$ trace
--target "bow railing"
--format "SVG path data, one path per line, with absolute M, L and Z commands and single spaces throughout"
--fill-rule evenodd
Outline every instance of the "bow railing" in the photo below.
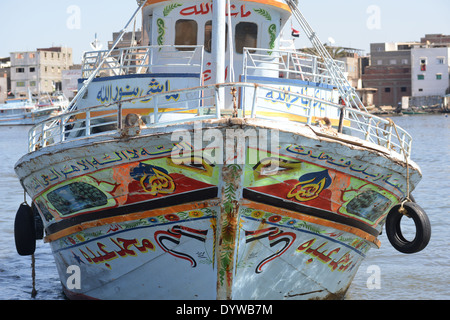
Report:
M 232 113 L 229 111 L 217 109 L 220 88 L 230 93 L 227 98 L 236 101 L 236 116 L 244 118 L 266 119 L 278 122 L 285 121 L 293 123 L 302 123 L 310 126 L 314 125 L 318 118 L 327 117 L 331 114 L 338 115 L 342 112 L 342 105 L 312 96 L 285 90 L 279 87 L 250 83 L 226 83 L 158 93 L 113 103 L 107 106 L 103 105 L 68 112 L 52 118 L 38 124 L 31 129 L 29 135 L 29 151 L 31 152 L 54 145 L 87 138 L 120 133 L 124 128 L 124 122 L 127 116 L 131 111 L 123 105 L 131 105 L 134 113 L 138 112 L 141 118 L 139 126 L 142 130 L 171 125 L 213 119 L 220 119 Z M 343 115 L 344 135 L 349 135 L 370 142 L 401 154 L 405 153 L 409 159 L 411 153 L 412 138 L 405 130 L 395 125 L 391 120 L 382 118 L 354 109 L 347 108 Z M 143 103 L 129 104 L 134 101 Z

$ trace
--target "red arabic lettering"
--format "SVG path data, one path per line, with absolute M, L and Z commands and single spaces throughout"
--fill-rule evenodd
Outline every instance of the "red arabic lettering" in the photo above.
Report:
M 143 239 L 141 244 L 137 239 L 131 239 L 131 240 L 120 238 L 114 239 L 110 237 L 110 241 L 114 243 L 119 249 L 119 250 L 106 251 L 106 245 L 100 242 L 96 242 L 99 251 L 94 252 L 87 246 L 84 247 L 84 250 L 80 249 L 79 250 L 88 263 L 92 264 L 96 264 L 105 263 L 105 267 L 111 268 L 111 266 L 107 263 L 114 259 L 119 258 L 124 258 L 129 256 L 136 257 L 137 253 L 134 251 L 135 249 L 142 253 L 147 253 L 149 250 L 154 251 L 156 249 L 154 245 L 151 241 L 147 239 Z
M 245 4 L 244 4 L 240 6 L 240 12 L 238 12 L 231 13 L 232 18 L 233 17 L 237 17 L 239 14 L 240 13 L 241 17 L 243 18 L 247 17 L 251 15 L 251 11 L 244 12 L 246 11 L 245 6 Z M 231 5 L 230 8 L 232 11 L 236 9 L 236 7 L 235 5 Z M 228 16 L 228 13 L 226 13 L 226 16 Z
M 344 272 L 354 263 L 352 262 L 350 252 L 345 253 L 341 258 L 337 260 L 332 260 L 331 256 L 340 252 L 340 246 L 334 249 L 327 253 L 327 249 L 320 251 L 319 250 L 326 246 L 329 242 L 325 242 L 316 248 L 312 248 L 312 246 L 316 241 L 316 239 L 312 239 L 307 241 L 299 246 L 296 251 L 299 252 L 303 252 L 308 255 L 328 265 L 332 271 L 337 271 Z M 311 263 L 314 259 L 310 259 L 307 263 Z
M 200 3 L 202 4 L 195 5 L 185 8 L 180 11 L 180 14 L 184 16 L 197 15 L 206 15 L 212 12 L 213 6 L 209 3 Z M 245 3 L 239 7 L 239 9 L 234 5 L 230 5 L 231 13 L 226 12 L 226 16 L 229 16 L 236 17 L 240 15 L 243 19 L 251 15 L 252 13 L 251 11 L 247 11 L 245 7 Z
M 205 15 L 211 12 L 212 10 L 212 5 L 209 3 L 201 3 L 201 4 L 188 7 L 180 11 L 180 14 L 185 16 L 194 15 Z

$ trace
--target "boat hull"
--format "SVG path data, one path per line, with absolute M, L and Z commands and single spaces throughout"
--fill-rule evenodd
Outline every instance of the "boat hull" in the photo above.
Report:
M 69 296 L 74 298 L 175 300 L 246 299 L 342 299 L 369 249 L 381 245 L 377 239 L 389 211 L 406 196 L 406 168 L 401 162 L 374 149 L 355 145 L 354 140 L 339 134 L 319 134 L 309 126 L 299 124 L 293 125 L 260 120 L 222 119 L 167 127 L 78 140 L 37 151 L 21 159 L 15 169 L 23 185 L 34 201 L 44 221 L 48 241 L 51 245 L 62 284 Z M 411 167 L 409 180 L 412 190 L 420 179 L 420 171 Z M 243 145 L 236 144 L 235 138 L 244 132 L 249 134 Z M 212 143 L 211 134 L 219 137 L 223 144 Z M 267 144 L 268 136 L 276 139 Z M 194 139 L 187 144 L 187 136 Z
M 7 109 L 2 110 L 0 117 L 0 126 L 21 126 L 19 125 L 27 126 L 34 125 L 49 118 L 59 110 L 56 108 L 45 108 L 45 110 L 37 110 L 32 112 L 25 110 L 21 110 L 18 112 L 12 112 L 11 110 Z

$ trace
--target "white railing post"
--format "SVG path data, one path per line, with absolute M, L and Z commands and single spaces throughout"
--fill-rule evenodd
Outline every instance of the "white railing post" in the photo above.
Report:
M 60 141 L 63 142 L 65 141 L 65 127 L 64 123 L 65 123 L 63 115 L 62 117 L 61 115 L 59 123 L 60 127 Z
M 259 86 L 255 84 L 254 90 L 254 94 L 252 106 L 251 118 L 256 118 L 257 107 L 258 97 Z
M 307 124 L 310 125 L 312 124 L 312 111 L 314 107 L 315 99 L 314 97 L 311 99 L 310 100 L 308 114 L 307 120 Z
M 86 136 L 90 136 L 91 134 L 91 112 L 89 109 L 86 113 L 86 119 L 85 126 Z
M 221 97 L 220 92 L 219 85 L 216 85 L 214 89 L 215 106 L 216 108 L 216 118 L 219 119 L 221 118 L 221 103 L 220 101 Z
M 154 124 L 157 125 L 155 124 L 159 123 L 159 112 L 157 102 L 158 96 L 154 96 L 151 101 L 153 105 L 154 113 Z
M 117 128 L 118 130 L 122 130 L 123 128 L 123 115 L 122 111 L 123 111 L 122 107 L 122 103 L 120 103 L 118 104 L 117 119 Z
M 292 56 L 291 52 L 288 52 L 286 68 L 287 72 L 286 73 L 286 79 L 290 79 L 290 64 L 292 57 Z M 282 56 L 281 59 L 283 59 Z M 294 65 L 295 67 L 295 64 Z M 295 75 L 295 72 L 294 73 Z

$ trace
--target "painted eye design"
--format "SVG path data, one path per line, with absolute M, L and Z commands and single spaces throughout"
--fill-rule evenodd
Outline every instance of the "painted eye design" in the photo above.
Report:
M 268 176 L 272 176 L 280 174 L 284 174 L 289 172 L 301 169 L 301 162 L 291 161 L 272 157 L 266 158 L 262 160 L 255 166 L 253 168 L 255 180 L 259 180 L 264 178 Z

